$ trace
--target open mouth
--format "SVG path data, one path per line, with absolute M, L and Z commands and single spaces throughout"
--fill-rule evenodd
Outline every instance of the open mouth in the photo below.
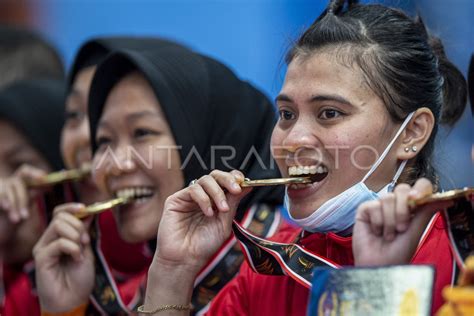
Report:
M 134 203 L 142 203 L 146 202 L 152 198 L 155 193 L 155 191 L 153 187 L 131 187 L 127 188 L 121 189 L 114 193 L 115 196 L 121 198 L 128 198 L 133 199 Z
M 328 168 L 322 165 L 314 165 L 310 166 L 292 166 L 288 168 L 288 173 L 290 177 L 309 177 L 313 183 L 305 184 L 291 184 L 288 188 L 295 189 L 302 189 L 307 187 L 313 185 L 314 182 L 320 182 L 326 178 L 328 174 Z

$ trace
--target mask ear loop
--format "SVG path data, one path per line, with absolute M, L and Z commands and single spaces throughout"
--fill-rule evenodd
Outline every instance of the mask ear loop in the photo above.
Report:
M 395 186 L 397 181 L 404 169 L 408 161 L 409 160 L 403 160 L 398 169 L 395 175 L 389 185 L 388 184 L 387 192 L 392 192 Z
M 368 178 L 376 169 L 382 162 L 390 150 L 394 143 L 410 121 L 413 116 L 415 112 L 416 111 L 412 112 L 407 116 L 394 137 L 383 152 L 382 154 L 379 158 L 364 177 L 361 182 L 365 182 Z M 390 186 L 397 180 L 406 164 L 407 160 L 403 161 L 396 173 L 396 174 L 391 183 Z M 389 186 L 389 190 L 390 192 L 390 188 Z

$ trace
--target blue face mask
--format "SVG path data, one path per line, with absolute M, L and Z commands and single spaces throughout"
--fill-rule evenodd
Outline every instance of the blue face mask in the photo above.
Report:
M 364 183 L 368 178 L 376 169 L 387 155 L 394 143 L 406 126 L 415 112 L 413 112 L 408 115 L 392 140 L 379 158 L 360 182 L 356 184 L 334 197 L 327 201 L 316 210 L 308 217 L 300 219 L 296 219 L 291 216 L 290 207 L 290 201 L 286 193 L 284 203 L 289 213 L 290 218 L 299 226 L 305 230 L 311 232 L 324 232 L 322 233 L 333 232 L 338 233 L 345 232 L 349 232 L 355 221 L 355 213 L 359 205 L 364 202 L 377 199 L 382 192 L 388 192 L 392 191 L 395 184 L 408 161 L 403 161 L 399 167 L 392 181 L 383 189 L 378 194 L 372 191 Z

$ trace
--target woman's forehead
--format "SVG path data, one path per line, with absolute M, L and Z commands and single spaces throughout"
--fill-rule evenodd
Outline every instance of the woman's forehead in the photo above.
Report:
M 157 97 L 150 84 L 141 73 L 134 72 L 125 76 L 111 89 L 106 101 L 104 111 L 113 110 L 120 107 L 120 111 L 127 113 L 140 111 L 148 111 L 152 113 L 157 113 L 161 112 L 160 106 Z
M 304 99 L 308 99 L 320 94 L 325 95 L 337 94 L 346 99 L 352 99 L 356 102 L 364 102 L 368 98 L 378 97 L 368 88 L 365 82 L 363 74 L 359 67 L 354 65 L 350 66 L 344 64 L 337 58 L 326 52 L 312 54 L 308 56 L 297 57 L 289 64 L 285 82 L 280 93 L 292 96 L 298 96 Z
M 144 90 L 128 87 L 126 83 L 125 85 L 121 86 L 115 95 L 111 93 L 108 98 L 101 116 L 99 126 L 105 125 L 113 126 L 123 122 L 129 124 L 140 121 L 161 121 L 166 120 L 160 104 L 153 92 L 147 92 Z M 135 90 L 132 94 L 130 89 Z

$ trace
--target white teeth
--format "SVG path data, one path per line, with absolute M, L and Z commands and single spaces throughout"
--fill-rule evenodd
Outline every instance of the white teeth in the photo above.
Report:
M 288 187 L 293 190 L 294 190 L 306 188 L 306 187 L 311 186 L 311 182 L 310 184 L 292 184 Z
M 309 174 L 324 173 L 328 172 L 327 168 L 324 166 L 318 166 L 314 165 L 312 166 L 292 166 L 288 168 L 288 174 L 291 176 L 296 176 L 305 174 Z
M 118 190 L 115 194 L 117 197 L 122 198 L 128 198 L 141 197 L 138 199 L 147 199 L 145 198 L 140 198 L 143 196 L 151 195 L 155 192 L 150 188 L 144 187 L 136 187 L 134 188 L 129 188 Z
M 135 202 L 138 203 L 143 203 L 149 200 L 147 199 L 149 198 L 139 198 L 135 199 Z
M 290 175 L 296 174 L 295 173 L 296 171 L 296 167 L 292 166 L 293 167 L 289 167 L 288 171 Z

